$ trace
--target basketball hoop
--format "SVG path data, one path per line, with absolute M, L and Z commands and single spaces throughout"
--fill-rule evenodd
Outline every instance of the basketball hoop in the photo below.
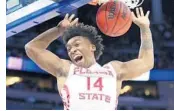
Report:
M 133 9 L 140 6 L 140 4 L 141 6 L 144 1 L 145 0 L 143 0 L 119 0 L 125 3 L 130 9 Z
M 119 1 L 121 1 L 127 5 L 130 9 L 133 9 L 140 6 L 140 4 L 141 6 L 144 1 L 145 0 L 118 0 Z M 97 1 L 100 6 L 102 3 L 105 3 L 109 1 L 117 1 L 117 0 L 97 0 L 99 1 Z

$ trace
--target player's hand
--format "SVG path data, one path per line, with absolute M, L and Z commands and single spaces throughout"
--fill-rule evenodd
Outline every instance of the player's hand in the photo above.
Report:
M 75 15 L 73 13 L 72 15 L 66 14 L 64 18 L 58 25 L 59 28 L 63 31 L 67 29 L 67 28 L 71 26 L 79 24 L 78 23 L 78 18 L 75 18 L 74 20 Z
M 144 12 L 141 6 L 140 8 L 136 8 L 136 15 L 138 16 L 135 16 L 134 12 L 132 12 L 133 22 L 138 26 L 141 28 L 142 27 L 149 27 L 150 26 L 150 22 L 149 17 L 150 11 L 148 11 L 145 15 Z
M 98 5 L 101 5 L 109 1 L 110 0 L 98 0 Z

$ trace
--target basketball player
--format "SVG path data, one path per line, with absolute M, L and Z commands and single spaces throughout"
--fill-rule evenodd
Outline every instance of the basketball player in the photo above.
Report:
M 68 13 L 65 17 L 56 27 L 52 28 L 41 34 L 27 44 L 25 47 L 27 55 L 39 66 L 44 70 L 51 74 L 57 78 L 59 91 L 60 94 L 64 103 L 64 109 L 69 110 L 75 109 L 98 110 L 112 110 L 116 108 L 118 102 L 118 98 L 122 83 L 122 81 L 126 80 L 130 80 L 152 69 L 154 65 L 154 57 L 153 48 L 152 35 L 150 30 L 149 11 L 144 15 L 143 8 L 136 8 L 136 16 L 132 11 L 133 21 L 141 30 L 141 45 L 138 57 L 136 59 L 125 62 L 121 62 L 116 60 L 111 61 L 103 66 L 99 65 L 96 61 L 101 56 L 103 49 L 103 45 L 101 44 L 102 38 L 97 33 L 94 27 L 78 23 L 78 18 L 74 19 L 74 14 L 69 17 Z M 62 37 L 66 46 L 71 61 L 62 59 L 55 55 L 51 52 L 46 49 L 49 45 L 49 44 L 61 36 Z

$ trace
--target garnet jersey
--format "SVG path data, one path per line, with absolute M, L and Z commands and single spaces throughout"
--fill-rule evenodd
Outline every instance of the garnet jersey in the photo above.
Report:
M 95 64 L 88 68 L 85 68 L 79 67 L 73 64 L 71 64 L 69 74 L 63 88 L 61 90 L 61 94 L 60 94 L 64 103 L 64 109 L 69 110 L 77 109 L 96 110 L 113 110 L 116 108 L 117 104 L 116 82 L 116 74 L 111 65 L 112 64 L 107 64 L 104 66 L 103 67 L 96 63 L 97 64 Z

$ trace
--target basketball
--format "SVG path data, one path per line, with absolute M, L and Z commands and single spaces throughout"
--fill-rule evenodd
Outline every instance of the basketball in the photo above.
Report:
M 130 9 L 122 2 L 120 1 L 110 1 L 104 4 L 98 9 L 96 17 L 96 21 L 97 25 L 101 32 L 102 32 L 107 35 L 111 37 L 117 37 L 122 35 L 126 33 L 129 29 L 132 23 L 132 17 Z

